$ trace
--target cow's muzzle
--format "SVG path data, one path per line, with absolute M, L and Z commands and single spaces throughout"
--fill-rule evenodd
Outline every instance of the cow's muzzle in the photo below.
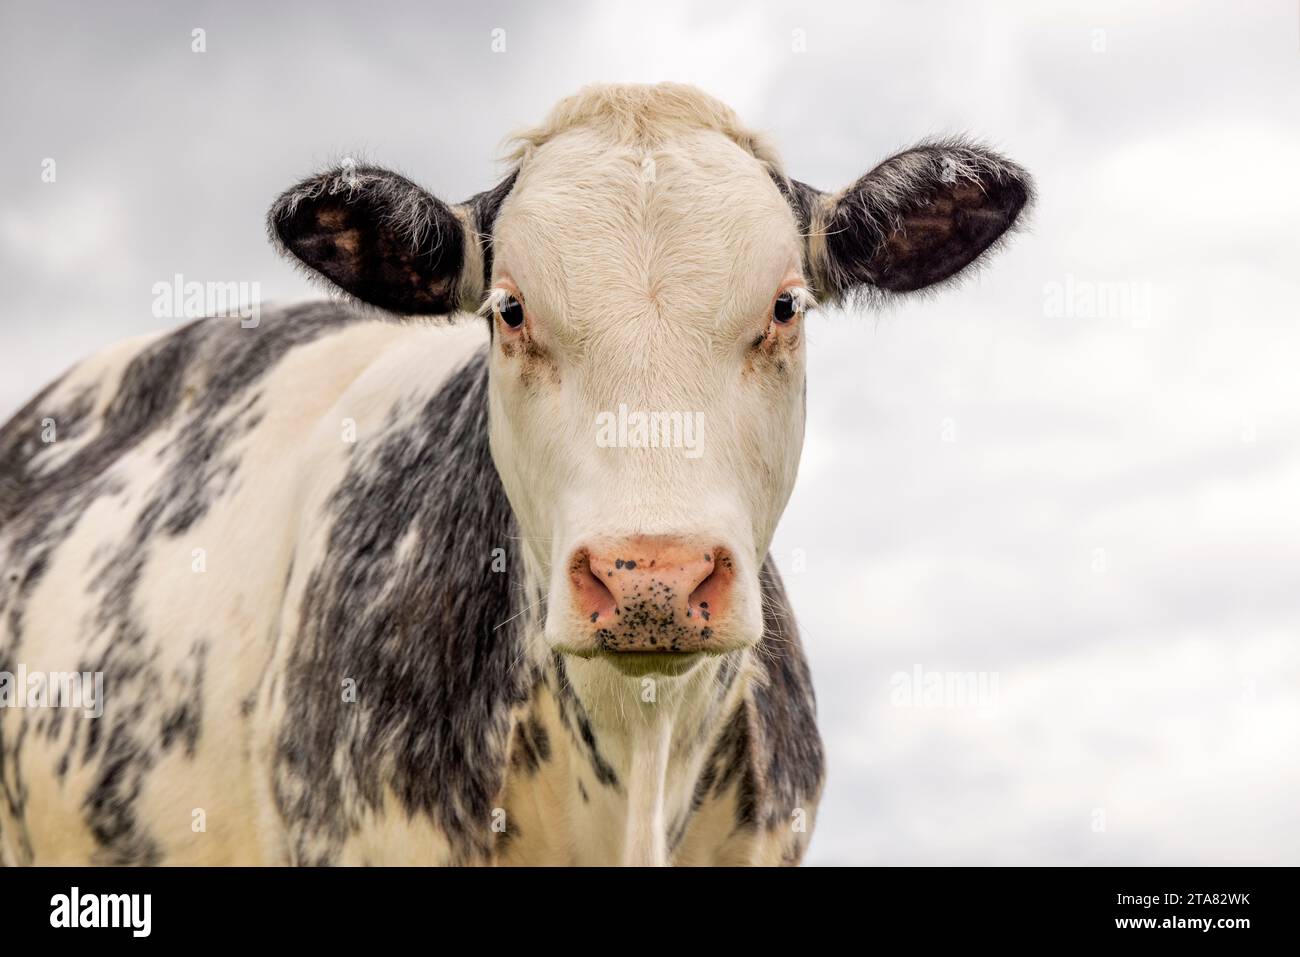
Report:
M 689 655 L 730 650 L 727 636 L 737 569 L 729 549 L 670 536 L 640 536 L 600 546 L 578 547 L 568 561 L 567 576 L 574 613 L 590 630 L 592 651 L 612 655 Z

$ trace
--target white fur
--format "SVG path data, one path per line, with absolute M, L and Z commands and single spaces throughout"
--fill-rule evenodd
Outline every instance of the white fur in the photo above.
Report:
M 792 211 L 771 178 L 776 156 L 756 137 L 743 131 L 729 110 L 699 93 L 671 88 L 600 88 L 561 104 L 546 125 L 519 138 L 519 178 L 496 223 L 493 284 L 483 314 L 491 315 L 508 289 L 520 291 L 528 313 L 526 336 L 537 355 L 520 355 L 519 338 L 498 327 L 491 363 L 491 438 L 493 453 L 518 520 L 533 573 L 550 584 L 544 650 L 565 645 L 585 625 L 569 607 L 564 564 L 577 547 L 640 535 L 670 535 L 728 548 L 739 564 L 733 615 L 722 638 L 733 648 L 756 643 L 762 629 L 757 573 L 795 480 L 803 433 L 804 344 L 801 329 L 781 346 L 781 369 L 754 341 L 769 334 L 772 300 L 791 281 L 800 312 L 812 307 L 812 295 L 799 284 L 800 236 Z M 627 802 L 610 811 L 618 822 L 601 831 L 589 859 L 666 863 L 665 820 L 688 800 L 701 755 L 686 756 L 672 743 L 699 730 L 719 662 L 707 660 L 684 678 L 659 678 L 660 698 L 649 709 L 638 699 L 643 686 L 604 662 L 574 658 L 567 672 L 629 784 Z M 600 448 L 591 423 L 620 406 L 704 414 L 704 454 L 693 460 L 677 449 Z

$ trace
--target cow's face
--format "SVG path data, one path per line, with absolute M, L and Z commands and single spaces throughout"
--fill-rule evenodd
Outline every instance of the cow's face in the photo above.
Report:
M 890 159 L 840 193 L 826 195 L 785 177 L 761 141 L 742 131 L 726 108 L 693 91 L 671 88 L 599 88 L 561 105 L 548 127 L 526 136 L 516 172 L 499 189 L 450 208 L 399 176 L 369 167 L 332 170 L 287 192 L 272 210 L 272 233 L 292 253 L 357 298 L 402 313 L 480 312 L 491 325 L 491 447 L 531 562 L 548 578 L 546 637 L 551 646 L 574 655 L 603 655 L 623 669 L 685 670 L 702 654 L 726 652 L 758 641 L 762 624 L 758 571 L 796 476 L 804 423 L 806 313 L 815 300 L 838 302 L 859 293 L 912 291 L 945 280 L 971 264 L 1007 230 L 1029 198 L 1028 180 L 1020 169 L 982 149 L 957 142 L 921 146 Z
M 496 222 L 493 271 L 486 311 L 492 320 L 492 451 L 525 537 L 542 548 L 550 576 L 547 635 L 556 646 L 576 653 L 722 651 L 758 638 L 761 619 L 757 572 L 794 482 L 803 434 L 805 371 L 804 314 L 811 295 L 803 271 L 800 232 L 791 208 L 760 161 L 718 131 L 692 130 L 656 147 L 613 144 L 603 130 L 578 129 L 559 135 L 530 153 Z

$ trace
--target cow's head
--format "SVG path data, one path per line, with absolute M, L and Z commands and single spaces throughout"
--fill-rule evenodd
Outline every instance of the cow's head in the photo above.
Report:
M 729 651 L 756 642 L 761 630 L 760 566 L 795 480 L 804 430 L 806 312 L 815 304 L 925 289 L 969 268 L 1009 230 L 1031 195 L 1029 179 L 1021 168 L 976 145 L 953 140 L 922 145 L 889 158 L 842 191 L 826 194 L 787 177 L 764 140 L 745 130 L 727 107 L 688 87 L 596 87 L 561 103 L 543 126 L 520 137 L 511 175 L 497 188 L 453 207 L 386 169 L 344 165 L 285 192 L 270 213 L 273 236 L 294 256 L 356 299 L 401 314 L 479 313 L 491 325 L 490 420 L 492 453 L 534 566 L 550 578 L 546 632 L 550 645 L 576 655 L 603 654 L 622 669 L 685 670 L 704 653 Z

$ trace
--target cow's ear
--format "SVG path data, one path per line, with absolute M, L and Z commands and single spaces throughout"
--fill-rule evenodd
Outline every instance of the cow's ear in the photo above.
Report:
M 824 194 L 792 181 L 792 202 L 803 209 L 809 238 L 808 257 L 820 298 L 837 302 L 870 288 L 898 294 L 921 289 L 954 277 L 978 260 L 1004 237 L 1033 198 L 1030 176 L 1017 165 L 980 146 L 956 141 L 920 145 L 886 160 L 839 194 Z
M 283 250 L 353 298 L 397 314 L 443 315 L 461 308 L 475 309 L 481 295 L 482 269 L 475 236 L 466 208 L 449 206 L 399 174 L 379 168 L 346 163 L 304 181 L 283 193 L 270 209 L 267 226 L 274 242 Z

